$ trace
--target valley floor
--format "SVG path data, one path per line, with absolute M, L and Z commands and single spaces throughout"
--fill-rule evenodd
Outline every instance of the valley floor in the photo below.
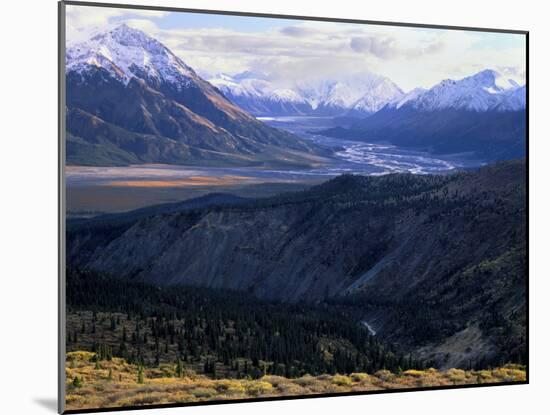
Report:
M 256 379 L 215 379 L 200 375 L 188 370 L 177 370 L 176 365 L 162 364 L 157 368 L 140 368 L 120 358 L 95 362 L 95 353 L 76 351 L 67 354 L 66 373 L 66 409 L 70 410 L 194 402 L 262 398 L 289 396 L 372 391 L 380 390 L 510 382 L 521 382 L 526 380 L 525 367 L 518 365 L 507 365 L 500 368 L 479 371 L 454 369 L 439 371 L 435 369 L 419 370 L 410 370 L 400 373 L 392 373 L 386 370 L 380 370 L 373 374 L 355 373 L 348 375 L 322 375 L 313 377 L 308 375 L 293 379 L 269 375 Z

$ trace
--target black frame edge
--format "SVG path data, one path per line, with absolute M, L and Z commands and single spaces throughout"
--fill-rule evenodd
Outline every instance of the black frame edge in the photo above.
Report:
M 60 414 L 65 412 L 65 370 L 66 348 L 66 303 L 65 292 L 66 288 L 65 269 L 65 153 L 65 81 L 65 22 L 65 2 L 59 2 L 58 5 L 58 193 L 58 288 L 58 397 L 57 410 Z
M 530 204 L 529 200 L 530 190 L 529 181 L 530 173 L 529 152 L 530 148 L 529 141 L 529 128 L 530 124 L 529 99 L 529 32 L 525 32 L 526 64 L 526 109 L 525 107 L 526 115 L 525 147 L 526 155 L 526 214 L 526 279 L 525 283 L 526 287 L 526 349 L 526 382 L 530 383 L 530 267 L 529 262 L 530 258 L 529 249 L 530 243 L 529 239 L 530 235 L 529 229 L 530 225 L 530 219 L 529 212 Z
M 129 9 L 138 10 L 165 11 L 172 12 L 181 12 L 207 14 L 216 14 L 246 17 L 257 17 L 281 19 L 331 22 L 342 23 L 381 25 L 382 26 L 396 26 L 420 28 L 468 31 L 474 31 L 515 34 L 527 34 L 528 30 L 507 29 L 472 27 L 452 25 L 445 25 L 414 23 L 383 21 L 357 19 L 339 18 L 331 18 L 316 16 L 308 16 L 277 14 L 248 12 L 223 10 L 184 8 L 175 7 L 159 6 L 133 5 L 124 3 L 118 4 L 114 3 L 70 0 L 64 0 L 63 3 L 67 5 Z

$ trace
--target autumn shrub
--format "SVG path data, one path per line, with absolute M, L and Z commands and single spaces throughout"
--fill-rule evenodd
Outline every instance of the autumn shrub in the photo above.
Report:
M 465 371 L 461 369 L 449 369 L 445 374 L 445 375 L 449 380 L 455 384 L 457 383 L 461 383 L 465 381 L 466 375 Z
M 365 373 L 352 373 L 350 376 L 353 382 L 361 382 L 365 381 L 369 379 L 369 375 Z
M 209 398 L 214 396 L 218 394 L 217 393 L 215 389 L 211 388 L 200 387 L 198 388 L 192 389 L 191 392 L 195 397 L 200 398 Z
M 320 380 L 326 380 L 331 379 L 330 375 L 325 377 L 323 374 L 323 377 L 320 376 L 316 378 L 310 375 L 306 375 L 299 378 L 293 380 L 294 382 L 295 383 L 303 387 L 307 387 L 312 386 L 318 382 Z
M 411 370 L 404 371 L 402 375 L 414 377 L 418 378 L 423 376 L 425 373 L 425 372 L 420 370 L 410 369 Z
M 379 370 L 373 375 L 376 377 L 381 380 L 385 382 L 389 382 L 389 381 L 393 380 L 394 376 L 390 371 L 386 370 Z
M 343 375 L 335 375 L 332 379 L 332 383 L 338 386 L 347 387 L 352 385 L 352 381 L 350 378 L 350 377 Z
M 269 393 L 273 390 L 273 386 L 268 382 L 260 380 L 256 380 L 258 381 L 251 381 L 246 384 L 246 391 L 249 395 L 254 396 L 258 396 L 263 395 Z
M 488 383 L 525 380 L 526 374 L 523 365 L 507 365 L 496 369 L 478 371 L 455 369 L 441 371 L 431 368 L 424 371 L 410 369 L 399 376 L 387 370 L 381 370 L 372 375 L 365 373 L 353 373 L 349 375 L 334 375 L 326 374 L 317 376 L 305 375 L 299 378 L 288 378 L 272 375 L 264 376 L 259 379 L 213 379 L 206 376 L 197 374 L 190 369 L 182 368 L 182 377 L 166 376 L 174 371 L 175 364 L 157 367 L 146 367 L 127 363 L 124 359 L 114 358 L 110 361 L 102 361 L 100 369 L 95 369 L 94 353 L 84 352 L 72 352 L 66 363 L 66 409 L 79 409 L 145 405 L 167 403 L 181 403 L 223 399 L 238 399 L 248 397 L 271 396 L 290 396 L 325 393 L 337 393 L 349 390 L 363 391 L 459 384 Z M 143 384 L 138 383 L 140 379 L 139 372 L 143 375 Z
M 225 380 L 220 380 L 216 382 L 215 388 L 219 393 L 223 393 L 231 395 L 236 394 L 240 394 L 245 392 L 245 388 L 242 382 L 237 380 L 223 379 Z

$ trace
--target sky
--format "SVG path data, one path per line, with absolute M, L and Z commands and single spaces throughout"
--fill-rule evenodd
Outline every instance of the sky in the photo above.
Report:
M 486 69 L 494 69 L 504 76 L 521 84 L 525 83 L 525 35 L 359 24 L 305 21 L 299 20 L 140 10 L 67 5 L 67 41 L 69 45 L 85 40 L 95 33 L 111 29 L 122 23 L 142 30 L 160 41 L 200 74 L 207 78 L 218 73 L 236 74 L 245 70 L 267 74 L 282 84 L 304 80 L 333 79 L 369 72 L 388 77 L 405 91 L 418 87 L 429 88 L 444 79 L 459 79 Z

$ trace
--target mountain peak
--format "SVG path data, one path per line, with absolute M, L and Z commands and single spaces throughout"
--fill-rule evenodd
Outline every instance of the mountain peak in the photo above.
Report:
M 341 115 L 351 113 L 359 115 L 370 114 L 380 109 L 388 102 L 399 97 L 403 94 L 400 88 L 387 78 L 367 72 L 339 77 L 334 79 L 319 79 L 297 80 L 289 84 L 280 82 L 263 73 L 249 70 L 230 76 L 221 72 L 208 81 L 222 90 L 224 94 L 244 108 L 256 115 L 278 114 L 289 115 Z
M 234 80 L 239 81 L 246 79 L 251 79 L 268 80 L 268 76 L 262 72 L 247 70 L 242 72 L 241 72 L 234 75 L 232 77 Z
M 488 86 L 496 84 L 495 83 L 496 78 L 500 76 L 497 72 L 491 69 L 485 69 L 475 74 L 470 76 L 463 79 L 464 81 L 469 80 L 476 81 L 483 84 Z
M 525 100 L 521 101 L 521 94 L 514 95 L 512 104 L 502 106 L 501 104 L 506 97 L 508 92 L 518 89 L 518 84 L 514 81 L 503 77 L 496 71 L 489 68 L 459 80 L 447 79 L 442 81 L 427 91 L 408 95 L 396 108 L 406 105 L 422 111 L 430 111 L 450 109 L 455 109 L 481 112 L 491 110 L 505 110 L 505 108 L 520 108 L 525 106 Z
M 178 89 L 189 83 L 189 78 L 195 77 L 195 72 L 160 42 L 139 29 L 133 28 L 124 23 L 112 29 L 95 35 L 87 41 L 74 45 L 67 50 L 67 72 L 76 72 L 82 75 L 94 70 L 101 69 L 106 70 L 114 78 L 127 83 L 133 78 L 154 79 L 158 81 L 175 84 Z
M 94 36 L 91 40 L 104 41 L 109 37 L 113 40 L 122 45 L 132 47 L 141 47 L 151 53 L 161 53 L 168 49 L 158 41 L 141 30 L 131 27 L 124 23 L 107 32 Z

